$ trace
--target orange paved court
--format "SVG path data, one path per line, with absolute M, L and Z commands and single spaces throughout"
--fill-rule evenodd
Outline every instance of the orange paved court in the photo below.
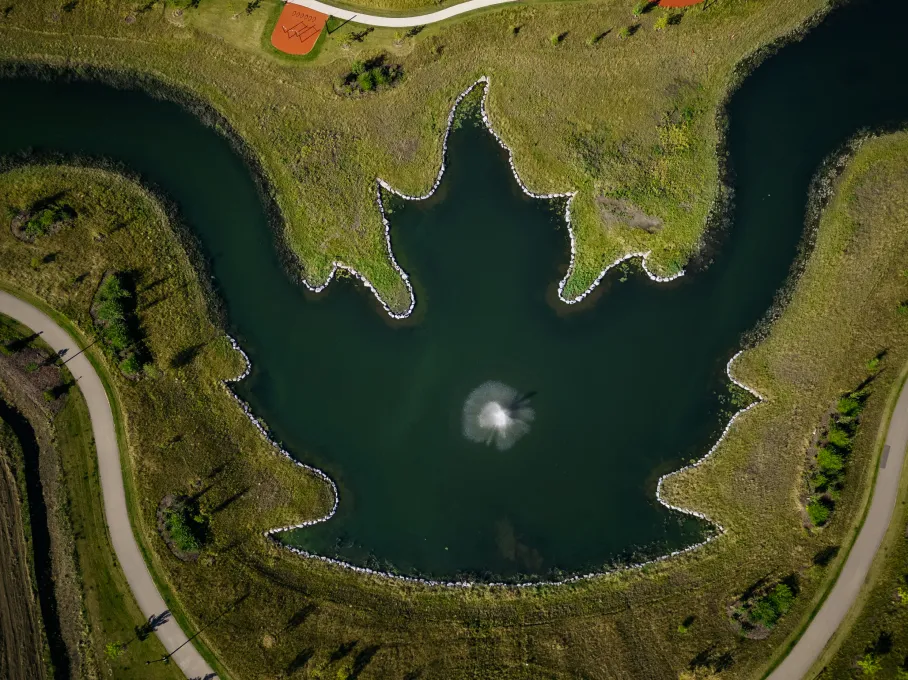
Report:
M 311 51 L 326 23 L 328 16 L 319 12 L 297 5 L 287 3 L 284 7 L 272 34 L 271 39 L 272 45 L 283 52 L 295 55 L 304 55 Z

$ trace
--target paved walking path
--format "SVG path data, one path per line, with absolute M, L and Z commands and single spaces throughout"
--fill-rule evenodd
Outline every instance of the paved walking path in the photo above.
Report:
M 864 524 L 853 546 L 842 571 L 825 602 L 802 636 L 788 655 L 767 680 L 802 680 L 817 660 L 855 602 L 868 574 L 872 562 L 888 528 L 898 499 L 900 477 L 908 441 L 908 386 L 900 392 L 888 430 L 870 508 Z
M 441 21 L 473 10 L 496 5 L 514 2 L 517 0 L 469 0 L 434 12 L 404 17 L 385 17 L 365 14 L 343 9 L 315 0 L 286 0 L 291 3 L 307 7 L 313 10 L 344 20 L 350 20 L 360 24 L 384 27 L 409 27 L 420 26 Z
M 0 312 L 13 318 L 41 335 L 41 339 L 57 352 L 65 352 L 64 360 L 71 358 L 67 365 L 77 382 L 88 405 L 98 459 L 105 514 L 114 551 L 140 609 L 146 617 L 159 616 L 169 610 L 157 589 L 136 542 L 129 519 L 113 414 L 103 384 L 85 354 L 75 354 L 81 350 L 70 335 L 48 316 L 30 304 L 0 290 Z M 218 678 L 212 669 L 193 645 L 187 644 L 187 636 L 172 617 L 168 615 L 166 621 L 154 631 L 169 654 L 173 653 L 172 659 L 188 678 Z

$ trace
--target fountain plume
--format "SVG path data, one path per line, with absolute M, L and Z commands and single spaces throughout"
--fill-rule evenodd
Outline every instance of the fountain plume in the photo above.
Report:
M 530 407 L 528 395 L 522 394 L 513 388 L 498 381 L 489 381 L 479 386 L 470 393 L 465 402 L 463 412 L 463 431 L 466 438 L 472 441 L 494 446 L 501 451 L 507 450 L 529 431 L 531 423 L 535 418 L 534 410 Z

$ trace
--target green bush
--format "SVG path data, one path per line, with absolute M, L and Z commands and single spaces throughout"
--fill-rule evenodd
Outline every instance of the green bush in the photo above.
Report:
M 774 589 L 754 602 L 749 612 L 749 617 L 751 621 L 769 628 L 773 627 L 783 615 L 789 611 L 794 602 L 794 594 L 791 588 L 783 583 L 779 583 Z
M 858 400 L 849 395 L 840 399 L 836 406 L 838 413 L 848 417 L 852 417 L 860 412 L 862 408 L 862 403 Z
M 120 370 L 125 374 L 131 376 L 137 375 L 142 369 L 142 363 L 135 354 L 132 354 L 119 363 Z
M 846 450 L 850 448 L 851 444 L 851 435 L 845 430 L 840 427 L 836 424 L 830 427 L 830 428 L 826 438 L 828 442 L 839 448 Z
M 134 300 L 132 295 L 126 287 L 120 274 L 112 273 L 102 281 L 95 298 L 95 310 L 96 324 L 106 345 L 118 355 L 135 346 L 139 340 L 135 325 L 130 323 L 133 319 Z M 138 367 L 132 374 L 141 369 L 142 360 L 137 351 L 133 351 Z
M 641 0 L 635 4 L 632 11 L 634 16 L 637 17 L 641 16 L 650 10 L 651 4 L 649 0 Z
M 64 203 L 54 203 L 46 207 L 41 208 L 31 214 L 25 225 L 24 231 L 26 236 L 33 239 L 45 236 L 55 224 L 75 217 L 76 213 L 70 206 Z
M 618 35 L 621 39 L 626 39 L 632 36 L 635 31 L 635 27 L 631 26 L 626 26 L 621 28 Z
M 116 351 L 122 351 L 129 347 L 131 343 L 130 333 L 128 328 L 123 320 L 119 319 L 110 323 L 104 328 L 103 335 L 111 348 Z
M 817 463 L 820 469 L 824 473 L 831 473 L 835 474 L 844 469 L 844 459 L 841 454 L 827 447 L 822 447 L 817 454 Z
M 830 514 L 830 508 L 820 499 L 814 498 L 809 501 L 807 507 L 807 511 L 809 519 L 814 526 L 822 526 L 828 521 Z
M 880 659 L 875 654 L 867 652 L 862 659 L 857 662 L 857 666 L 861 669 L 864 676 L 874 676 L 880 671 L 882 667 Z
M 195 553 L 200 551 L 207 539 L 209 521 L 208 516 L 200 512 L 196 504 L 188 503 L 173 506 L 164 511 L 164 525 L 172 541 L 176 547 L 185 552 Z
M 357 84 L 360 90 L 367 92 L 375 88 L 375 78 L 371 71 L 370 71 L 359 74 L 357 78 Z
M 658 17 L 654 24 L 654 29 L 659 31 L 663 30 L 669 26 L 671 17 L 669 14 L 663 14 Z

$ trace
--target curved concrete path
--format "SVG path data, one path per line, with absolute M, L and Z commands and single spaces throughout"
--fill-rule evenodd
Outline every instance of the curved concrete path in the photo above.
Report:
M 315 0 L 286 0 L 290 3 L 300 5 L 336 18 L 361 24 L 383 27 L 415 27 L 438 22 L 468 12 L 485 7 L 514 2 L 520 0 L 468 0 L 441 10 L 425 14 L 402 17 L 387 17 L 365 14 L 343 9 Z
M 113 415 L 103 384 L 85 354 L 78 354 L 80 347 L 69 334 L 47 315 L 30 304 L 4 291 L 0 291 L 0 312 L 18 321 L 41 335 L 41 339 L 57 352 L 64 352 L 63 360 L 70 359 L 67 364 L 87 402 L 98 459 L 105 514 L 114 551 L 140 609 L 147 618 L 160 616 L 166 612 L 166 621 L 155 630 L 156 634 L 172 659 L 188 678 L 213 680 L 217 676 L 195 647 L 188 643 L 188 638 L 169 612 L 168 608 L 156 587 L 134 537 L 128 514 L 123 477 Z
M 898 499 L 901 473 L 908 443 L 908 387 L 903 387 L 892 415 L 888 430 L 869 511 L 864 524 L 850 552 L 842 571 L 823 605 L 793 649 L 767 680 L 802 680 L 820 657 L 829 641 L 855 602 L 865 582 L 872 562 L 888 529 Z

